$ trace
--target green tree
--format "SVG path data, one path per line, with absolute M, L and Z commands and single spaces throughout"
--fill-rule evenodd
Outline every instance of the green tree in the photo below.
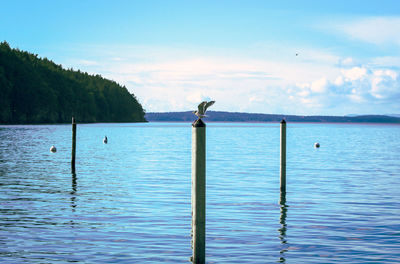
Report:
M 59 122 L 63 123 L 71 121 L 71 116 L 75 116 L 79 122 L 146 122 L 144 109 L 138 101 L 134 94 L 130 94 L 126 88 L 113 81 L 108 80 L 99 75 L 90 75 L 79 70 L 65 69 L 46 58 L 41 59 L 37 55 L 11 48 L 7 42 L 1 42 L 0 47 L 0 123 L 54 123 Z

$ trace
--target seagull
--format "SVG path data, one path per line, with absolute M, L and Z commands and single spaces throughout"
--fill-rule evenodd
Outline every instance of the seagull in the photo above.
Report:
M 215 103 L 215 101 L 211 101 L 207 102 L 208 101 L 204 101 L 202 102 L 198 105 L 198 109 L 197 111 L 193 111 L 194 114 L 199 117 L 200 120 L 202 118 L 205 117 L 207 116 L 205 114 L 208 108 L 209 107 Z

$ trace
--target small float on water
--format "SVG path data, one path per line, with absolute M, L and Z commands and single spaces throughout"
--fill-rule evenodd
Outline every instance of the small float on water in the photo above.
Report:
M 55 146 L 53 144 L 50 148 L 50 152 L 55 153 L 57 150 Z
M 103 140 L 103 143 L 106 144 L 108 143 L 108 139 L 106 135 Z
M 316 142 L 314 145 L 315 148 L 319 148 L 320 147 L 320 143 Z

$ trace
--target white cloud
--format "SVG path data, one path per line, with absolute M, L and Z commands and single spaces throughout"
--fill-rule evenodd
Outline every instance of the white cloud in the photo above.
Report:
M 316 93 L 321 93 L 325 92 L 328 84 L 328 82 L 326 78 L 321 78 L 317 80 L 312 82 L 311 85 L 311 91 L 312 91 Z
M 352 66 L 354 63 L 354 59 L 350 57 L 346 57 L 348 58 L 345 58 L 340 61 L 341 63 L 341 65 L 346 66 Z
M 308 80 L 317 76 L 315 65 L 304 63 L 290 64 L 282 62 L 269 61 L 250 59 L 245 60 L 232 58 L 203 56 L 205 57 L 193 57 L 173 58 L 169 61 L 147 63 L 123 62 L 108 61 L 103 67 L 108 70 L 105 75 L 124 84 L 133 91 L 142 102 L 148 111 L 170 111 L 191 109 L 198 102 L 208 98 L 217 100 L 216 108 L 221 110 L 254 111 L 266 112 L 265 108 L 266 104 L 277 104 L 269 97 L 273 96 L 277 97 L 285 91 L 285 87 L 296 80 Z M 317 81 L 312 88 L 315 92 L 322 92 L 323 84 Z M 329 69 L 323 66 L 322 70 L 328 73 Z M 165 99 L 169 104 L 159 102 Z M 259 104 L 256 109 L 252 110 L 253 106 Z
M 202 54 L 185 51 L 181 53 L 174 50 L 170 52 L 171 56 L 160 51 L 152 51 L 147 48 L 151 58 L 146 60 L 140 49 L 133 49 L 126 50 L 113 48 L 113 53 L 103 57 L 95 64 L 80 64 L 82 60 L 77 60 L 78 67 L 89 72 L 101 74 L 124 85 L 134 93 L 147 111 L 182 111 L 193 110 L 200 101 L 207 100 L 217 100 L 213 110 L 295 114 L 307 115 L 312 114 L 341 114 L 365 112 L 367 108 L 369 113 L 380 112 L 400 112 L 400 106 L 394 105 L 395 98 L 400 98 L 399 87 L 399 70 L 395 67 L 388 67 L 375 63 L 378 59 L 355 67 L 355 59 L 348 57 L 343 58 L 317 50 L 312 52 L 304 51 L 297 57 L 285 59 L 245 56 L 227 56 L 215 54 Z M 310 55 L 303 58 L 304 54 Z
M 398 95 L 400 94 L 400 86 L 398 78 L 398 73 L 397 73 L 392 70 L 377 70 L 373 72 L 373 74 L 371 84 L 371 95 L 379 99 L 383 99 Z
M 377 70 L 373 72 L 373 75 L 378 76 L 387 76 L 394 80 L 397 79 L 398 75 L 398 73 L 392 70 L 386 69 L 387 70 L 383 70 L 379 69 L 381 70 Z
M 262 103 L 266 101 L 264 97 L 262 96 L 250 96 L 248 100 L 251 103 Z
M 334 83 L 336 86 L 340 86 L 344 84 L 344 80 L 343 76 L 339 76 L 335 79 Z
M 367 69 L 365 68 L 358 67 L 354 67 L 350 69 L 342 69 L 341 71 L 344 78 L 348 81 L 354 81 L 360 79 L 361 79 L 366 76 L 367 72 Z
M 385 44 L 393 44 L 400 45 L 400 17 L 393 16 L 395 17 L 370 17 L 346 21 L 342 23 L 336 23 L 335 25 L 329 26 L 345 34 L 351 38 L 378 45 Z
M 385 56 L 381 57 L 373 58 L 370 63 L 372 65 L 376 67 L 389 67 L 387 66 L 393 67 L 400 68 L 400 60 L 399 56 Z
M 329 79 L 322 77 L 306 83 L 298 83 L 291 89 L 289 98 L 294 101 L 301 102 L 302 106 L 315 109 L 319 111 L 325 111 L 329 109 L 332 111 L 341 111 L 338 109 L 346 109 L 346 111 L 357 112 L 357 109 L 370 109 L 368 113 L 376 113 L 377 109 L 384 113 L 392 110 L 382 110 L 385 109 L 391 109 L 394 111 L 400 111 L 400 105 L 397 101 L 400 101 L 400 84 L 399 71 L 385 68 L 375 68 L 374 66 L 364 65 L 366 66 L 341 69 L 339 73 L 336 77 Z
M 189 94 L 186 98 L 187 101 L 194 104 L 204 101 L 209 101 L 213 99 L 210 97 L 200 92 L 194 92 L 190 94 Z

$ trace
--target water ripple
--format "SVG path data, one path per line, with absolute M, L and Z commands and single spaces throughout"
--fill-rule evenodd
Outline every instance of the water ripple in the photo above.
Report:
M 207 128 L 207 263 L 400 263 L 400 196 L 398 179 L 400 175 L 400 126 L 377 125 L 307 124 L 288 124 L 288 155 L 287 165 L 288 191 L 284 197 L 279 193 L 279 124 L 226 124 L 210 123 Z M 78 124 L 76 174 L 70 174 L 71 125 L 35 126 L 0 126 L 0 243 L 0 263 L 187 263 L 191 253 L 190 235 L 191 223 L 191 128 L 189 123 L 170 124 Z M 56 145 L 58 153 L 49 153 L 50 145 Z M 314 149 L 313 144 L 317 141 L 321 143 L 321 149 Z M 109 139 L 108 145 L 101 142 L 105 134 Z

